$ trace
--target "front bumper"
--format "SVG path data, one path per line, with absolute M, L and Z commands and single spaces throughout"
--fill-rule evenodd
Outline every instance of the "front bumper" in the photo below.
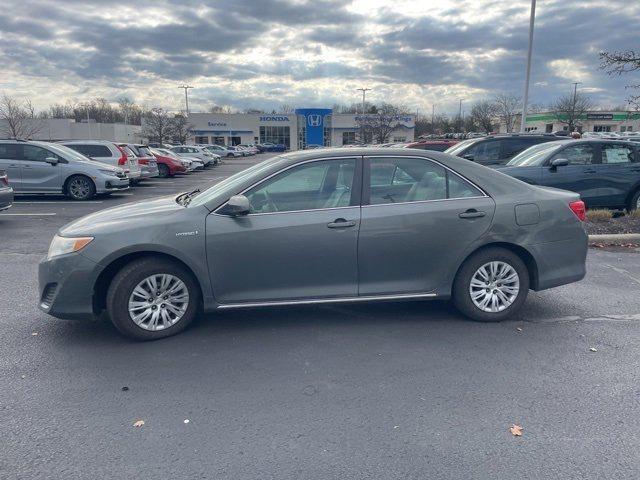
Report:
M 125 190 L 129 188 L 130 182 L 128 177 L 123 178 L 113 177 L 109 177 L 103 179 L 100 183 L 101 185 L 97 187 L 97 193 L 104 193 L 113 191 L 118 190 Z
M 12 187 L 4 188 L 0 191 L 0 211 L 10 208 L 12 205 L 14 197 L 14 193 Z
M 44 312 L 57 318 L 87 320 L 94 319 L 93 299 L 94 295 L 93 288 L 100 270 L 100 266 L 80 253 L 73 253 L 49 259 L 43 259 L 39 265 L 39 294 L 38 307 Z

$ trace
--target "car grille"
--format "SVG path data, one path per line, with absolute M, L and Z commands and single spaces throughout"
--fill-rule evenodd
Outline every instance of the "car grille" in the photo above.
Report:
M 116 172 L 116 176 L 119 178 L 124 179 L 126 178 L 126 174 L 123 172 Z
M 41 303 L 42 306 L 48 308 L 50 307 L 54 299 L 57 288 L 57 283 L 50 283 L 46 285 L 42 296 Z

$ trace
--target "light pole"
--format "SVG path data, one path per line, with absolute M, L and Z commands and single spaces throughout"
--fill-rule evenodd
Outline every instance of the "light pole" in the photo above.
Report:
M 364 125 L 365 105 L 365 98 L 366 92 L 371 90 L 371 88 L 358 88 L 357 90 L 362 92 L 362 114 L 363 118 L 361 124 L 361 139 L 364 144 Z
M 520 133 L 525 133 L 525 123 L 527 111 L 528 97 L 532 53 L 533 41 L 534 26 L 535 14 L 536 0 L 532 0 L 531 3 L 530 17 L 529 34 L 528 49 L 526 71 L 523 98 L 523 103 L 521 120 Z
M 572 125 L 570 125 L 571 129 L 571 133 L 572 132 L 574 127 L 573 123 L 575 122 L 576 103 L 577 99 L 577 86 L 582 83 L 580 82 L 573 82 L 574 88 L 572 104 L 571 113 L 571 117 Z
M 185 103 L 187 117 L 189 114 L 188 93 L 188 89 L 195 88 L 192 86 L 190 86 L 186 84 L 184 84 L 177 87 L 180 88 L 184 89 L 185 95 Z

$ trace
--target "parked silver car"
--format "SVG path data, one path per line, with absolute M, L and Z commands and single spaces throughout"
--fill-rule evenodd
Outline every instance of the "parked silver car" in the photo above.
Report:
M 60 143 L 72 149 L 93 160 L 122 168 L 129 178 L 130 182 L 135 183 L 141 178 L 141 169 L 136 155 L 129 149 L 121 147 L 113 142 L 97 140 L 78 140 L 74 141 L 65 141 Z
M 36 141 L 9 141 L 0 141 L 0 168 L 8 173 L 10 184 L 16 193 L 62 193 L 75 200 L 86 200 L 98 193 L 106 193 L 129 188 L 129 179 L 124 170 L 121 168 L 94 161 L 71 149 L 60 144 Z
M 141 171 L 140 180 L 150 178 L 159 177 L 159 172 L 157 162 L 149 147 L 145 145 L 127 143 L 125 144 L 118 144 L 118 146 L 125 148 L 125 147 L 132 151 L 137 158 Z
M 12 187 L 9 185 L 8 176 L 4 170 L 0 170 L 0 211 L 5 210 L 11 207 L 13 202 L 14 194 Z M 0 149 L 2 149 L 2 145 L 0 145 Z
M 212 153 L 202 147 L 189 145 L 190 146 L 183 145 L 175 146 L 169 149 L 180 156 L 184 156 L 188 157 L 197 158 L 201 160 L 205 163 L 205 166 L 214 165 L 218 165 L 220 158 L 220 156 Z
M 439 152 L 402 149 L 356 148 L 298 152 L 274 157 L 226 179 L 202 192 L 198 190 L 112 208 L 80 219 L 62 228 L 52 241 L 47 259 L 39 264 L 40 309 L 60 318 L 90 318 L 106 309 L 114 325 L 125 334 L 138 339 L 156 339 L 183 331 L 199 311 L 266 306 L 390 300 L 451 298 L 462 313 L 479 321 L 500 321 L 515 313 L 524 303 L 529 289 L 542 290 L 583 279 L 588 242 L 582 223 L 585 208 L 578 194 L 533 186 L 477 164 Z
M 208 151 L 221 156 L 222 157 L 239 157 L 244 156 L 242 152 L 226 146 L 217 145 L 206 145 L 201 147 Z

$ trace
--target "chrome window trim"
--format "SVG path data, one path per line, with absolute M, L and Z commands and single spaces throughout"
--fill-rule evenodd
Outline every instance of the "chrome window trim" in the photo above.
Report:
M 459 177 L 473 186 L 483 194 L 482 196 L 466 197 L 459 197 L 442 199 L 405 202 L 399 202 L 394 204 L 407 203 L 419 203 L 429 201 L 456 200 L 468 198 L 479 198 L 490 197 L 483 189 L 473 182 L 449 167 L 430 157 L 414 156 L 403 155 L 395 156 L 387 154 L 376 154 L 372 155 L 363 156 L 365 160 L 375 158 L 410 158 L 430 161 Z M 375 204 L 378 205 L 391 205 L 389 204 Z M 374 205 L 365 205 L 369 207 Z
M 375 295 L 348 297 L 322 298 L 312 299 L 288 300 L 281 300 L 258 302 L 237 303 L 219 304 L 216 309 L 223 309 L 246 308 L 254 307 L 275 306 L 301 305 L 312 304 L 342 303 L 368 301 L 395 300 L 418 298 L 430 298 L 437 297 L 437 293 L 411 293 L 407 294 Z
M 386 207 L 400 205 L 417 204 L 428 203 L 449 201 L 468 200 L 489 198 L 491 197 L 484 195 L 483 196 L 465 197 L 448 198 L 442 199 L 425 200 L 417 201 L 401 202 L 380 204 L 376 204 L 362 205 L 361 208 L 374 207 Z
M 258 181 L 235 195 L 243 195 L 248 191 L 256 187 L 274 177 L 292 168 L 309 163 L 330 160 L 337 160 L 352 159 L 356 161 L 356 167 L 358 158 L 362 158 L 362 155 L 351 155 L 353 156 L 327 157 L 312 159 L 290 165 Z M 242 217 L 262 215 L 266 215 L 307 212 L 325 210 L 334 210 L 350 208 L 360 208 L 362 205 L 352 205 L 354 206 L 336 207 L 313 209 L 293 210 L 258 213 L 250 213 Z M 229 217 L 229 215 L 221 214 L 217 211 L 221 209 L 228 203 L 228 199 L 218 207 L 211 213 L 220 216 Z M 354 176 L 358 173 L 354 172 Z

